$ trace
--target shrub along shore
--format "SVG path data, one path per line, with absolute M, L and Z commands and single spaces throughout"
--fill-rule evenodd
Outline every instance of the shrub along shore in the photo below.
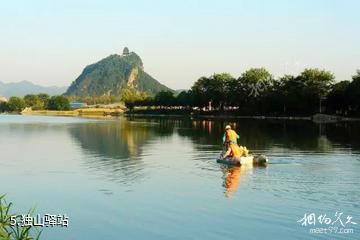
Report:
M 81 108 L 83 109 L 66 110 L 62 111 L 56 110 L 38 110 L 24 109 L 21 113 L 21 114 L 26 115 L 37 115 L 56 116 L 95 116 L 93 117 L 100 116 L 118 116 L 123 114 L 125 112 L 121 109 L 107 108 Z
M 360 117 L 360 70 L 356 71 L 351 81 L 347 80 L 336 82 L 333 74 L 329 71 L 317 69 L 306 69 L 297 76 L 288 75 L 275 79 L 265 68 L 253 68 L 244 72 L 240 77 L 236 78 L 227 73 L 215 74 L 209 77 L 202 77 L 195 82 L 190 90 L 181 92 L 176 96 L 171 92 L 161 92 L 153 97 L 143 97 L 134 93 L 123 100 L 133 114 L 160 114 L 190 112 L 196 115 L 255 116 L 284 117 L 308 117 L 318 113 L 348 117 Z
M 306 69 L 297 76 L 288 75 L 275 79 L 265 68 L 251 68 L 236 78 L 227 73 L 214 74 L 209 77 L 201 77 L 193 85 L 190 90 L 178 92 L 170 91 L 162 91 L 154 95 L 139 91 L 134 88 L 125 87 L 116 95 L 86 97 L 64 96 L 49 96 L 45 94 L 27 95 L 23 98 L 11 97 L 8 102 L 0 102 L 0 112 L 22 112 L 24 114 L 59 115 L 74 116 L 90 115 L 99 116 L 117 116 L 124 113 L 128 115 L 167 116 L 188 116 L 197 117 L 222 118 L 299 119 L 310 119 L 316 114 L 320 113 L 317 118 L 321 119 L 350 120 L 360 117 L 360 70 L 357 70 L 352 79 L 336 82 L 333 74 L 329 71 L 318 69 Z M 70 109 L 70 102 L 85 102 L 88 106 L 77 109 Z M 121 102 L 124 104 L 112 104 Z

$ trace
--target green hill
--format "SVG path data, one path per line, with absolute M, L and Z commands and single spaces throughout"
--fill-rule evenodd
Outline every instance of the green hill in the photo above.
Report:
M 82 97 L 91 96 L 98 96 L 111 95 L 115 96 L 119 95 L 122 88 L 127 87 L 134 88 L 137 90 L 147 92 L 151 94 L 155 94 L 161 91 L 173 91 L 159 82 L 144 71 L 142 60 L 135 52 L 127 52 L 125 48 L 123 55 L 114 54 L 107 57 L 94 64 L 92 64 L 86 67 L 81 74 L 71 85 L 66 92 L 65 95 L 72 96 L 78 96 Z

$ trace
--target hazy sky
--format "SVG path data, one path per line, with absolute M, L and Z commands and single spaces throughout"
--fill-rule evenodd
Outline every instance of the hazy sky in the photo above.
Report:
M 0 81 L 9 82 L 27 80 L 44 85 L 68 85 L 80 74 L 84 67 L 114 53 L 121 53 L 125 45 L 141 56 L 146 71 L 160 81 L 174 89 L 189 88 L 195 80 L 204 75 L 210 75 L 216 72 L 228 72 L 237 77 L 245 70 L 251 67 L 265 67 L 277 77 L 285 73 L 296 74 L 306 67 L 316 67 L 328 69 L 334 73 L 338 80 L 349 79 L 360 66 L 360 1 L 354 0 L 272 0 L 224 1 L 196 0 L 163 1 L 155 0 L 120 1 L 116 0 L 37 0 L 27 1 L 13 0 L 0 2 Z

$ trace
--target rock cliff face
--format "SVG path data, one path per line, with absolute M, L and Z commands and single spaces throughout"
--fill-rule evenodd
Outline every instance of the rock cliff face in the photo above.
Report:
M 140 57 L 135 52 L 127 52 L 122 55 L 113 54 L 103 59 L 96 63 L 87 66 L 80 75 L 71 85 L 66 92 L 65 95 L 72 96 L 78 96 L 82 97 L 91 96 L 95 96 L 112 95 L 116 96 L 120 94 L 122 88 L 127 87 L 135 88 L 140 91 L 144 91 L 150 94 L 155 94 L 161 91 L 172 91 L 172 90 L 160 83 L 144 71 L 143 63 Z
M 133 68 L 130 74 L 127 82 L 127 86 L 130 87 L 135 88 L 137 87 L 135 82 L 138 76 L 139 72 L 139 71 L 138 67 L 134 67 L 136 68 Z

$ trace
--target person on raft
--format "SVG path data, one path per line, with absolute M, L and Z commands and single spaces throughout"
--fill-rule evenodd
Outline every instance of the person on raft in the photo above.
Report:
M 237 143 L 237 139 L 239 139 L 239 135 L 233 130 L 232 130 L 230 125 L 226 125 L 225 130 L 225 132 L 223 136 L 223 141 L 224 145 L 225 143 L 227 144 L 231 142 L 238 144 Z
M 239 135 L 233 130 L 232 130 L 230 125 L 226 125 L 225 130 L 225 132 L 223 138 L 223 143 L 226 144 L 226 148 L 227 150 L 223 156 L 222 158 L 224 159 L 229 156 L 230 156 L 234 159 L 232 160 L 236 160 L 240 161 L 240 158 L 242 154 L 242 152 L 240 148 L 237 143 L 237 139 L 239 139 Z

